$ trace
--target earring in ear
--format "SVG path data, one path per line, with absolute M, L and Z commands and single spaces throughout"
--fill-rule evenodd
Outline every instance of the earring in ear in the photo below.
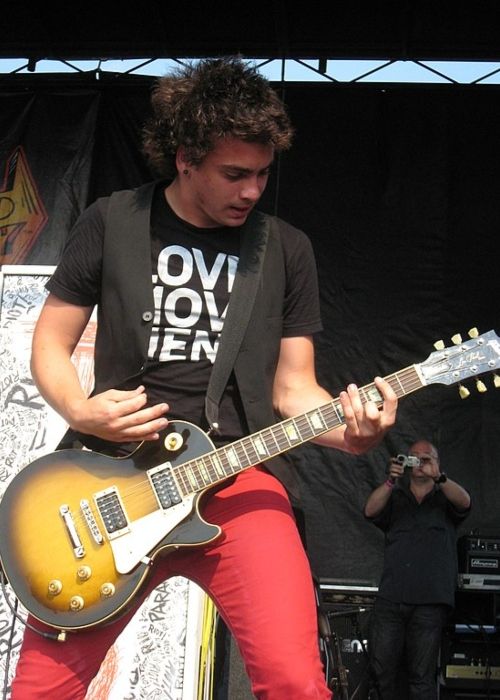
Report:
M 184 169 L 183 172 L 184 175 L 188 175 L 189 174 L 189 170 L 188 169 Z

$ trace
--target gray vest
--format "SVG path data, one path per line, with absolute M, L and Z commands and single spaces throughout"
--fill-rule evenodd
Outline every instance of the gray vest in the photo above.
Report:
M 147 354 L 154 313 L 154 306 L 151 263 L 150 220 L 151 204 L 155 183 L 150 183 L 135 190 L 124 190 L 110 196 L 104 241 L 101 296 L 98 314 L 98 321 L 95 348 L 95 394 L 122 385 L 134 379 L 139 381 L 147 363 Z M 259 226 L 268 225 L 267 244 L 254 305 L 234 363 L 234 372 L 241 396 L 246 418 L 251 434 L 277 422 L 272 403 L 272 389 L 280 348 L 286 280 L 286 274 L 278 219 L 254 211 L 246 225 L 254 228 L 256 237 L 260 234 Z M 280 479 L 292 496 L 298 497 L 298 488 L 292 466 L 280 456 L 266 462 L 266 467 Z M 255 274 L 251 264 L 243 270 L 239 264 L 233 291 L 236 287 L 238 276 Z

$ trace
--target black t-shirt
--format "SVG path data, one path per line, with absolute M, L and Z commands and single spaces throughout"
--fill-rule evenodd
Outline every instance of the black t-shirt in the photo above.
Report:
M 193 226 L 176 216 L 166 201 L 162 187 L 157 187 L 154 195 L 151 216 L 152 277 L 155 306 L 146 370 L 143 379 L 150 404 L 166 401 L 170 406 L 170 416 L 190 421 L 205 428 L 204 398 L 224 321 L 237 266 L 240 246 L 240 229 L 231 227 L 205 229 Z M 52 293 L 69 303 L 87 306 L 98 304 L 100 299 L 102 256 L 106 200 L 101 200 L 83 213 L 72 232 L 64 251 L 62 260 L 46 286 Z M 284 313 L 283 336 L 311 335 L 321 329 L 316 271 L 311 245 L 306 236 L 283 222 L 283 243 L 287 283 Z M 236 382 L 232 376 L 221 402 L 219 416 L 225 442 L 236 439 L 248 433 Z
M 398 483 L 392 492 L 389 502 L 380 514 L 371 520 L 385 532 L 384 566 L 378 593 L 380 597 L 396 603 L 417 604 L 446 604 L 453 607 L 457 578 L 457 564 L 456 527 L 468 516 L 470 509 L 458 512 L 439 489 L 433 489 L 419 504 L 409 489 L 407 483 Z

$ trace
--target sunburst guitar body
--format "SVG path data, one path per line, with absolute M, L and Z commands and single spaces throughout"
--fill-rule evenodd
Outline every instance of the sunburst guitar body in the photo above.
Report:
M 91 451 L 72 449 L 61 450 L 37 459 L 22 470 L 10 484 L 2 500 L 0 511 L 1 553 L 2 566 L 20 601 L 38 619 L 61 630 L 84 628 L 109 619 L 125 611 L 145 581 L 154 558 L 161 550 L 204 543 L 216 539 L 221 529 L 205 522 L 199 515 L 198 503 L 201 493 L 186 487 L 191 475 L 185 476 L 184 491 L 190 491 L 182 496 L 177 492 L 183 487 L 168 485 L 169 476 L 179 465 L 212 450 L 213 444 L 202 430 L 188 423 L 172 422 L 161 436 L 161 440 L 143 444 L 130 457 L 117 459 Z

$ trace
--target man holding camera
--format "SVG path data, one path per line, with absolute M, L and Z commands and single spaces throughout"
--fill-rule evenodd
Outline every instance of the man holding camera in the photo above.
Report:
M 370 659 L 379 700 L 399 700 L 396 682 L 400 665 L 405 654 L 409 688 L 409 699 L 414 700 L 437 700 L 436 668 L 443 625 L 454 604 L 457 574 L 456 528 L 468 515 L 472 503 L 467 491 L 441 471 L 437 449 L 428 441 L 420 440 L 411 446 L 408 456 L 402 455 L 391 459 L 388 479 L 370 494 L 364 508 L 364 515 L 385 532 L 385 546 L 384 565 L 377 598 L 371 616 L 369 647 Z

